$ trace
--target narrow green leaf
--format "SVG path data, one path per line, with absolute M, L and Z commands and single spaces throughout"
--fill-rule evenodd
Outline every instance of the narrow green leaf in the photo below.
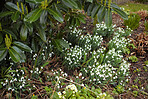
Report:
M 16 22 L 16 21 L 19 17 L 20 13 L 21 12 L 17 11 L 16 12 L 12 14 L 11 19 L 14 21 L 12 22 Z
M 100 5 L 95 5 L 95 6 L 92 11 L 91 13 L 91 17 L 94 18 L 96 15 L 100 7 Z
M 77 3 L 73 0 L 62 0 L 63 3 L 67 6 L 71 8 L 78 8 L 78 7 Z
M 93 0 L 86 0 L 87 2 L 91 2 L 92 4 Z
M 85 19 L 85 15 L 80 14 L 79 13 L 78 18 L 82 23 L 86 23 Z
M 98 23 L 99 21 L 100 23 L 103 21 L 105 14 L 105 12 L 106 8 L 103 6 L 102 5 L 97 14 L 98 19 Z
M 29 13 L 24 19 L 24 21 L 30 22 L 31 23 L 37 21 L 35 20 L 39 20 L 38 19 L 41 15 L 43 10 L 40 8 L 38 8 L 34 10 Z
M 57 39 L 57 40 L 62 47 L 66 48 L 70 48 L 69 44 L 65 41 L 62 39 Z
M 10 15 L 14 12 L 10 11 L 4 11 L 6 12 L 1 12 L 0 14 L 0 18 Z
M 8 49 L 2 49 L 4 50 L 0 50 L 0 61 L 4 59 L 6 56 L 8 51 L 6 50 Z
M 49 8 L 46 10 L 50 13 L 49 14 L 53 15 L 53 16 L 57 21 L 62 22 L 63 22 L 63 16 L 61 15 L 62 14 L 57 11 Z
M 17 52 L 20 58 L 21 63 L 22 62 L 25 62 L 26 57 L 22 50 L 15 46 L 10 47 Z
M 90 16 L 94 6 L 94 4 L 90 4 L 87 10 L 87 15 Z
M 41 15 L 40 18 L 40 22 L 42 25 L 46 24 L 47 20 L 46 22 L 47 18 L 46 15 L 47 17 L 47 12 L 48 11 L 44 10 Z
M 12 43 L 21 49 L 25 51 L 30 52 L 31 50 L 31 48 L 25 44 L 22 43 L 17 41 L 15 41 Z
M 20 37 L 22 41 L 25 41 L 27 38 L 27 27 L 24 25 L 22 25 L 20 32 Z
M 9 51 L 10 56 L 12 60 L 16 63 L 20 61 L 20 58 L 18 54 L 14 49 L 10 48 Z
M 109 27 L 110 27 L 112 23 L 112 14 L 110 9 L 107 9 L 105 16 L 105 22 L 108 28 Z
M 32 24 L 28 22 L 24 22 L 25 25 L 28 30 L 29 34 L 32 35 L 33 31 L 33 24 Z
M 1 32 L 0 33 L 0 44 L 1 44 L 3 40 L 3 36 Z
M 62 51 L 62 48 L 58 40 L 57 39 L 53 39 L 55 40 L 52 40 L 53 43 L 56 48 L 60 51 Z
M 36 0 L 25 0 L 25 2 L 30 3 L 32 3 L 37 4 Z
M 36 26 L 38 33 L 41 39 L 45 42 L 46 42 L 46 33 L 44 29 L 40 26 Z
M 119 14 L 123 19 L 127 20 L 128 19 L 128 15 L 123 11 L 121 9 L 113 8 L 113 10 Z
M 11 2 L 6 2 L 6 6 L 7 6 L 11 9 L 9 10 L 13 9 L 17 11 L 19 11 L 17 5 Z
M 5 34 L 10 34 L 13 38 L 17 40 L 17 36 L 10 30 L 6 29 L 4 29 L 1 31 L 7 33 Z

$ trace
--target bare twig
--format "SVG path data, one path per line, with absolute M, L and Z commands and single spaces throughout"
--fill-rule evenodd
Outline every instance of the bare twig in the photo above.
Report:
M 58 79 L 54 88 L 52 95 L 51 95 L 50 99 L 53 99 L 53 96 L 56 89 L 57 84 L 58 86 L 59 79 Z

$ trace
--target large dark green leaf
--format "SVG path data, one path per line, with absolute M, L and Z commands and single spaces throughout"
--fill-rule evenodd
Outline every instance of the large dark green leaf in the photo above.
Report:
M 62 47 L 66 48 L 70 48 L 68 43 L 62 39 L 57 39 L 57 41 Z
M 0 31 L 0 45 L 2 43 L 3 39 L 2 33 Z
M 0 14 L 0 18 L 4 17 L 8 15 L 10 15 L 14 12 L 10 11 L 4 11 L 6 12 L 1 12 Z
M 25 62 L 26 57 L 22 50 L 15 46 L 10 47 L 17 52 L 20 58 L 21 63 L 22 62 Z
M 111 9 L 107 9 L 105 16 L 105 22 L 108 28 L 109 27 L 110 27 L 112 23 L 112 14 Z
M 121 9 L 113 8 L 113 10 L 119 14 L 122 18 L 126 20 L 127 18 L 128 20 L 128 15 L 123 11 Z
M 44 29 L 40 26 L 36 26 L 36 27 L 38 31 L 38 33 L 41 39 L 45 42 L 46 42 L 46 33 Z
M 4 59 L 6 56 L 8 51 L 6 50 L 8 49 L 2 49 L 4 50 L 0 50 L 0 61 Z
M 107 9 L 103 6 L 102 5 L 97 14 L 98 19 L 98 23 L 99 21 L 100 23 L 103 21 L 105 14 L 106 10 Z
M 55 10 L 51 9 L 47 8 L 49 9 L 47 9 L 50 14 L 53 15 L 53 16 L 57 21 L 62 22 L 63 22 L 63 18 L 62 14 Z
M 87 10 L 87 15 L 90 16 L 94 6 L 94 4 L 90 4 Z
M 36 0 L 24 0 L 29 3 L 32 3 L 36 4 L 37 3 Z
M 27 27 L 28 31 L 30 34 L 31 36 L 33 32 L 33 24 L 26 22 L 24 22 L 25 26 Z
M 17 11 L 16 12 L 12 14 L 11 19 L 14 21 L 12 22 L 16 22 L 16 21 L 19 17 L 20 13 L 21 12 Z
M 27 38 L 27 27 L 24 25 L 22 25 L 20 32 L 20 37 L 22 41 L 25 41 Z
M 38 8 L 34 10 L 29 13 L 24 19 L 24 21 L 30 22 L 31 23 L 37 20 L 38 20 L 38 19 L 41 15 L 43 10 L 40 8 Z
M 7 2 L 6 5 L 7 6 L 11 9 L 9 10 L 13 9 L 19 11 L 17 5 L 11 2 Z
M 86 23 L 85 19 L 85 15 L 81 14 L 80 15 L 79 13 L 78 18 L 82 23 Z
M 78 7 L 77 3 L 73 0 L 62 0 L 63 3 L 67 6 L 71 8 L 78 8 Z
M 6 29 L 1 30 L 7 34 L 10 34 L 13 38 L 17 40 L 17 36 L 10 30 Z
M 10 48 L 9 51 L 10 56 L 12 60 L 16 63 L 20 61 L 20 58 L 18 53 L 12 48 Z
M 25 44 L 22 43 L 17 41 L 14 41 L 13 44 L 25 51 L 30 52 L 31 50 L 31 48 Z
M 96 4 L 91 13 L 91 16 L 92 18 L 95 17 L 100 7 L 101 6 Z
M 48 11 L 44 10 L 41 15 L 40 18 L 40 22 L 42 25 L 46 24 L 47 20 L 47 12 Z

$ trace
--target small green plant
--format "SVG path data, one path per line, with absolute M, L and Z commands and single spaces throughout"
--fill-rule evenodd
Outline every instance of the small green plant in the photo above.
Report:
M 140 16 L 137 14 L 130 14 L 128 20 L 124 20 L 124 25 L 125 25 L 132 29 L 133 30 L 138 28 L 139 26 Z
M 148 65 L 148 60 L 144 62 L 146 66 L 147 65 Z
M 146 66 L 143 66 L 145 72 L 147 72 L 148 71 Z
M 145 25 L 145 30 L 148 31 L 148 21 L 145 20 L 144 27 Z
M 138 91 L 133 91 L 133 95 L 136 97 L 138 95 Z
M 130 60 L 133 62 L 137 62 L 138 60 L 139 59 L 135 56 L 130 56 L 129 59 Z
M 33 94 L 31 98 L 32 99 L 38 99 L 38 96 L 37 96 Z
M 113 93 L 116 94 L 120 94 L 124 92 L 125 91 L 123 86 L 119 85 L 117 85 L 115 89 L 114 87 Z

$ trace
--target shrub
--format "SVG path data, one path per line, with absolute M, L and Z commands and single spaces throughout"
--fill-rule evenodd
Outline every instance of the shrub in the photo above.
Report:
M 124 20 L 124 25 L 125 25 L 132 29 L 133 30 L 138 28 L 139 27 L 140 17 L 138 14 L 133 14 L 135 13 L 131 14 L 130 13 L 128 20 Z

